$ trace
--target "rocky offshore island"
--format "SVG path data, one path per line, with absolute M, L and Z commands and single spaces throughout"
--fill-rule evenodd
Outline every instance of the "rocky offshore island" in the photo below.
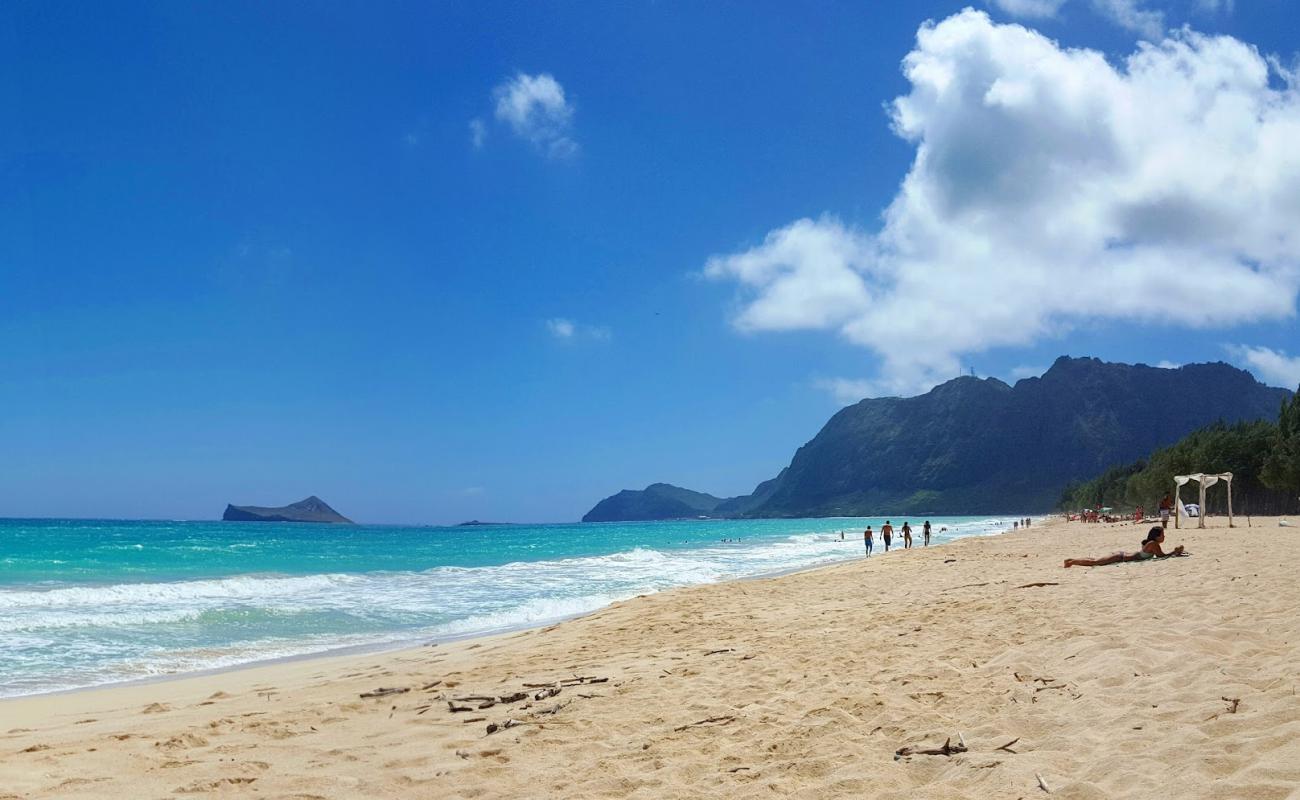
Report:
M 223 521 L 260 522 L 297 522 L 354 524 L 351 520 L 341 515 L 321 499 L 313 495 L 301 501 L 282 507 L 265 507 L 228 505 L 222 517 Z

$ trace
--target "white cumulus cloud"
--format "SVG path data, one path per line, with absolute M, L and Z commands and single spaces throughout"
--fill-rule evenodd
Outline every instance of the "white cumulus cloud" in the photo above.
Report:
M 1153 41 L 1160 39 L 1164 32 L 1165 24 L 1163 12 L 1144 8 L 1141 0 L 1092 0 L 1092 5 L 1096 11 L 1116 24 L 1141 36 Z
M 584 324 L 565 318 L 556 317 L 546 320 L 544 324 L 550 335 L 559 340 L 566 341 L 572 341 L 580 339 L 587 339 L 599 341 L 608 341 L 613 334 L 608 327 Z
M 1284 352 L 1260 346 L 1231 345 L 1226 349 L 1262 381 L 1269 384 L 1295 390 L 1300 384 L 1300 356 L 1294 357 L 1289 356 Z
M 1163 12 L 1145 7 L 1142 0 L 1090 0 L 1090 6 L 1097 14 L 1117 25 L 1150 40 L 1160 39 L 1166 26 Z M 1055 17 L 1067 0 L 988 0 L 994 6 L 1010 16 L 1034 19 L 1039 19 Z M 1198 0 L 1198 10 L 1217 12 L 1223 0 Z
M 936 24 L 925 23 L 902 67 L 912 89 L 890 105 L 894 132 L 915 146 L 915 158 L 877 232 L 855 229 L 830 216 L 792 221 L 747 250 L 708 258 L 704 274 L 740 284 L 736 327 L 745 331 L 828 330 L 877 353 L 882 362 L 877 390 L 912 394 L 959 373 L 961 354 L 1028 344 L 1087 320 L 1209 328 L 1293 316 L 1300 275 L 1300 94 L 1293 83 L 1275 89 L 1268 62 L 1254 48 L 1236 39 L 1179 31 L 1113 65 L 1098 51 L 1066 48 L 1020 25 L 995 25 L 984 12 L 968 9 Z
M 507 125 L 514 134 L 532 143 L 539 151 L 552 158 L 566 158 L 577 154 L 578 146 L 571 136 L 573 110 L 560 83 L 550 74 L 529 75 L 521 72 L 496 87 L 493 94 L 496 101 L 495 116 L 497 120 Z

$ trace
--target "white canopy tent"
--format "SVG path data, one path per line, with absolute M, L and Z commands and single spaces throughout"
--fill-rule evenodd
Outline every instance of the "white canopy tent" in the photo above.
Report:
M 1198 528 L 1204 528 L 1206 491 L 1210 487 L 1222 480 L 1226 483 L 1227 491 L 1227 507 L 1229 527 L 1234 527 L 1233 523 L 1231 489 L 1233 474 L 1229 473 L 1213 474 L 1196 473 L 1188 475 L 1175 476 L 1175 494 L 1174 499 L 1176 512 L 1175 523 L 1176 528 L 1181 528 L 1180 523 L 1187 513 L 1179 497 L 1179 491 L 1181 487 L 1190 481 L 1197 481 L 1199 486 Z

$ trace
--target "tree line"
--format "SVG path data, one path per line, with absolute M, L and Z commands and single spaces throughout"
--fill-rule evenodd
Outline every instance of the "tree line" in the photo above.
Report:
M 1233 472 L 1233 514 L 1271 515 L 1300 513 L 1300 391 L 1289 399 L 1282 402 L 1277 422 L 1262 420 L 1229 424 L 1221 421 L 1195 431 L 1175 443 L 1131 464 L 1114 466 L 1089 481 L 1072 483 L 1064 490 L 1060 505 L 1063 510 L 1109 507 L 1125 513 L 1141 505 L 1152 515 L 1160 499 L 1174 488 L 1173 475 Z M 1226 514 L 1226 491 L 1222 482 L 1207 490 L 1206 513 Z M 1197 502 L 1198 486 L 1193 482 L 1182 488 L 1182 502 Z

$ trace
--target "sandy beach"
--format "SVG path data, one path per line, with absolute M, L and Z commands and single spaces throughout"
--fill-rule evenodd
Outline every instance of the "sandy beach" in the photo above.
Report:
M 661 798 L 718 797 L 1033 798 L 1277 798 L 1300 797 L 1300 621 L 1299 530 L 1258 518 L 1228 531 L 1224 518 L 1211 520 L 1209 530 L 1170 531 L 1166 548 L 1185 543 L 1194 557 L 1063 570 L 1062 559 L 1136 550 L 1146 526 L 1048 523 L 1018 533 L 970 539 L 777 577 L 688 588 L 642 597 L 548 628 L 391 653 L 305 660 L 177 680 L 0 702 L 0 798 L 162 798 L 208 794 L 270 798 Z M 900 748 L 943 750 L 947 753 L 896 756 Z M 406 691 L 362 699 L 382 687 Z

